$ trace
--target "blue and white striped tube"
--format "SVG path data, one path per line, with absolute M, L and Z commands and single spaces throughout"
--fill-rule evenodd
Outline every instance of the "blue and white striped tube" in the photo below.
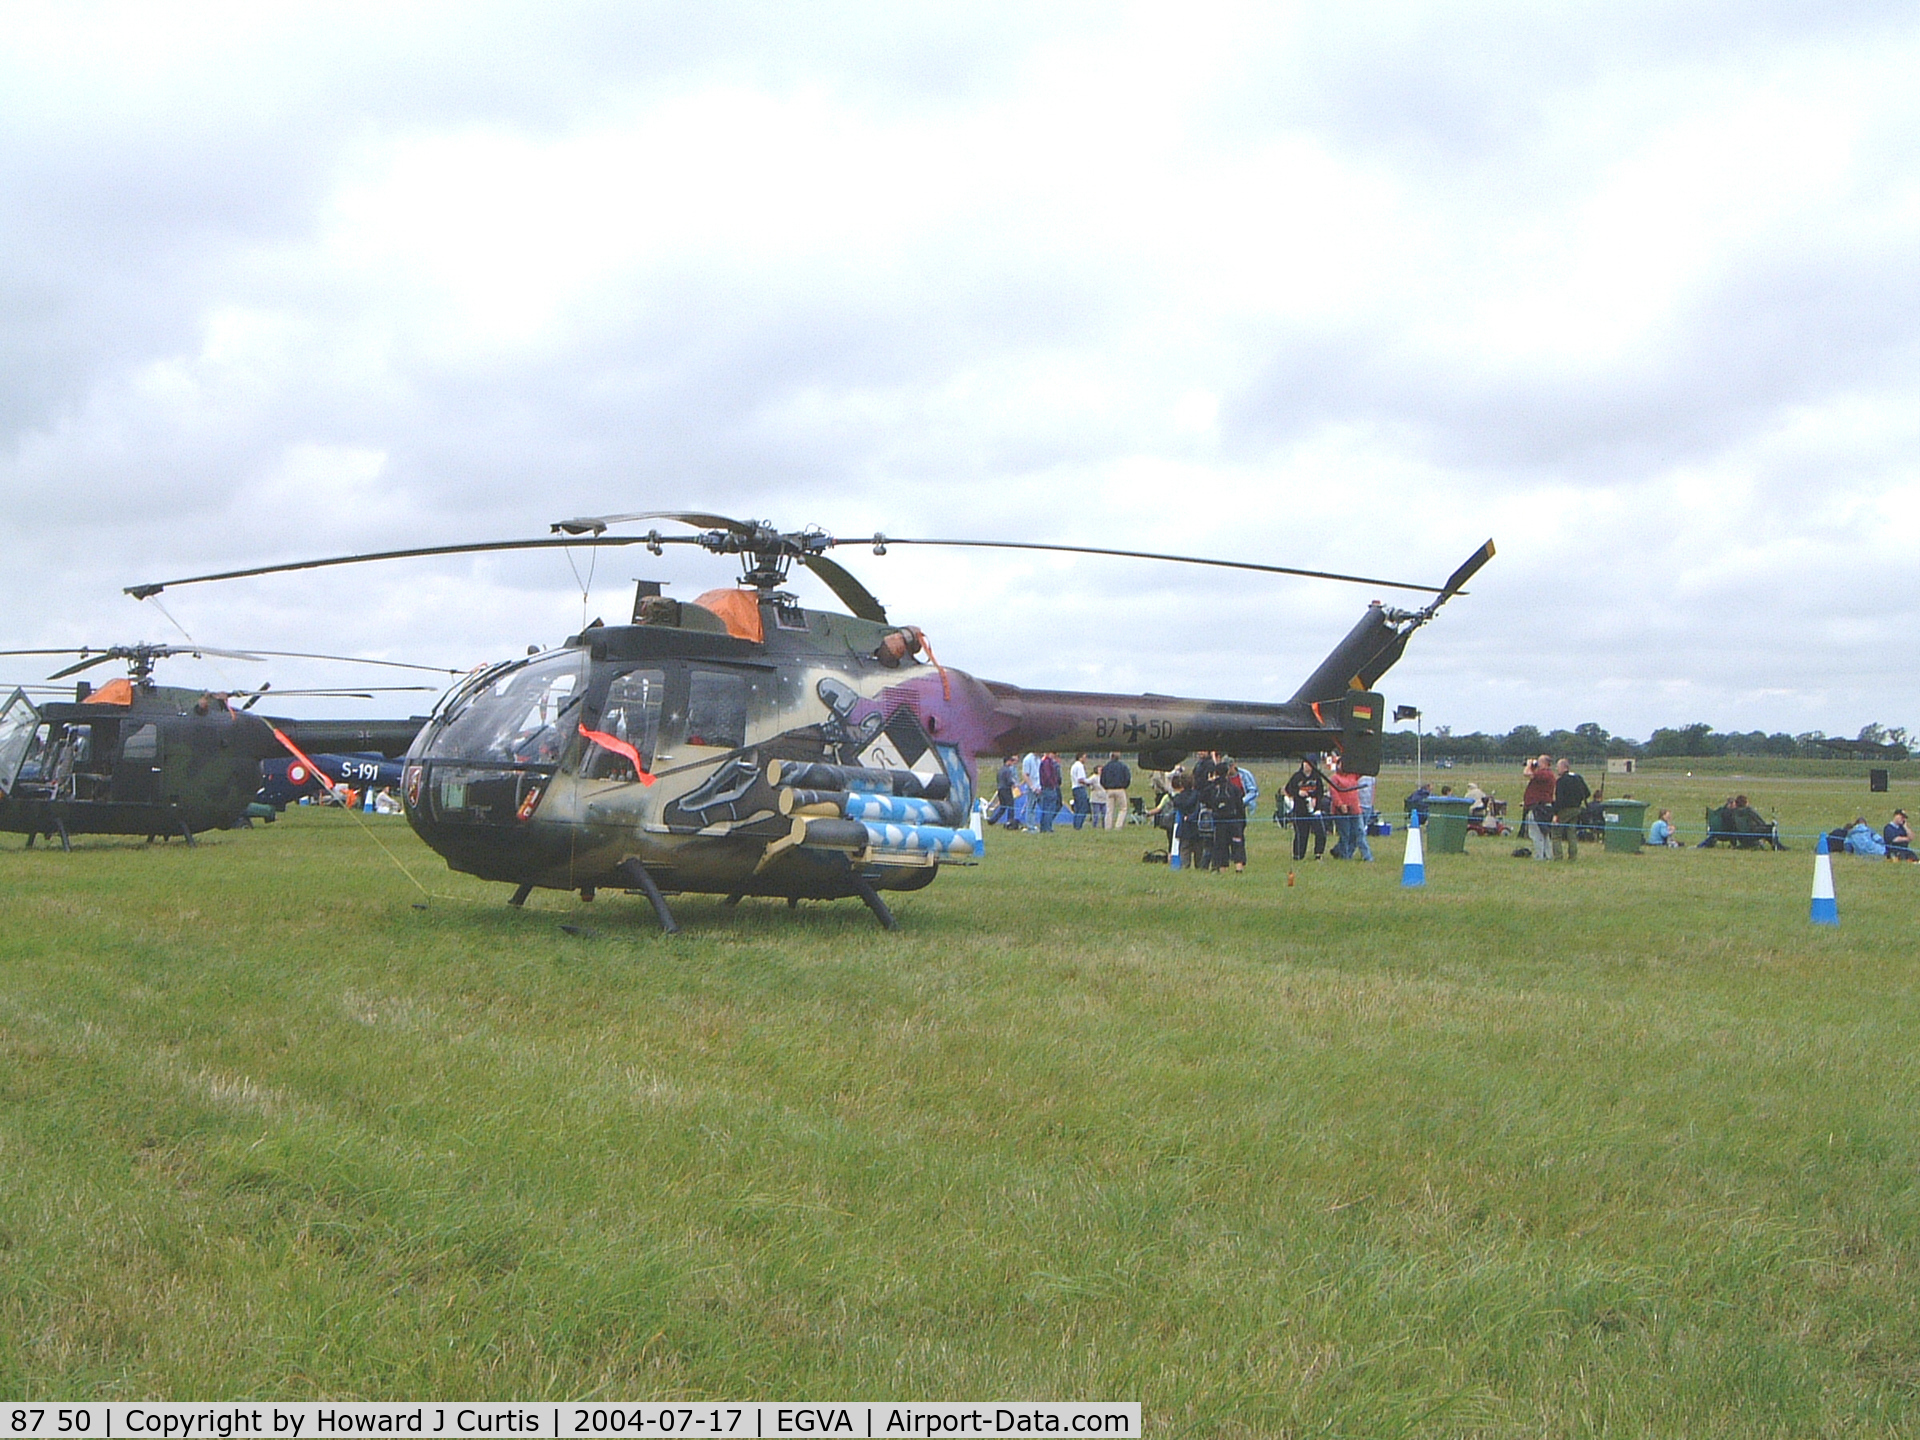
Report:
M 941 803 L 923 799 L 864 792 L 850 792 L 842 803 L 842 813 L 845 818 L 869 822 L 902 825 L 939 825 L 946 819 Z
M 949 863 L 970 863 L 978 858 L 982 848 L 971 832 L 944 826 L 867 823 L 869 848 L 875 851 L 934 856 Z

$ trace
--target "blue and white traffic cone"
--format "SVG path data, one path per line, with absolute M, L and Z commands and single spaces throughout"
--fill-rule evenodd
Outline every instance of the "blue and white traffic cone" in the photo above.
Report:
M 1417 811 L 1412 817 L 1407 835 L 1402 881 L 1403 887 L 1413 887 L 1424 886 L 1425 880 L 1422 829 Z
M 1840 924 L 1832 873 L 1828 836 L 1823 832 L 1819 837 L 1816 847 L 1814 876 L 1810 909 L 1810 922 L 1816 924 L 1835 926 Z
M 1171 869 L 1179 869 L 1183 866 L 1177 825 L 1171 833 L 1168 863 Z

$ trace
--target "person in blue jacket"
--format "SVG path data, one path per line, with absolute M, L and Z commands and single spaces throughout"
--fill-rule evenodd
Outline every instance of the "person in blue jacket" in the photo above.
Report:
M 1886 858 L 1887 848 L 1882 838 L 1866 822 L 1863 816 L 1859 816 L 1848 829 L 1844 843 L 1846 853 L 1873 858 Z

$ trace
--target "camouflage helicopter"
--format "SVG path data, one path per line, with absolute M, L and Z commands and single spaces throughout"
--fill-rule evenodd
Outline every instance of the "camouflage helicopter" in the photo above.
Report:
M 425 720 L 387 722 L 270 720 L 247 712 L 264 691 L 224 693 L 160 686 L 152 679 L 156 661 L 183 654 L 260 661 L 267 658 L 350 659 L 345 657 L 231 650 L 195 645 L 140 644 L 103 648 L 0 651 L 13 656 L 78 655 L 82 658 L 47 677 L 58 680 L 115 660 L 126 662 L 129 674 L 97 687 L 78 680 L 69 700 L 35 702 L 18 686 L 0 708 L 0 831 L 26 834 L 28 847 L 42 834 L 70 849 L 72 835 L 122 834 L 194 840 L 198 832 L 240 824 L 261 785 L 261 763 L 296 747 L 345 742 L 404 749 Z M 371 690 L 292 690 L 275 695 L 350 695 L 371 698 Z M 358 661 L 422 669 L 397 662 Z
M 1125 751 L 1160 769 L 1197 750 L 1225 749 L 1244 759 L 1339 751 L 1348 770 L 1378 772 L 1384 702 L 1372 688 L 1409 641 L 1495 552 L 1489 540 L 1439 588 L 1271 565 L 1060 545 L 866 536 L 851 543 L 814 528 L 794 532 L 706 513 L 645 512 L 559 522 L 552 537 L 340 556 L 127 587 L 140 600 L 176 585 L 388 559 L 558 547 L 688 544 L 741 559 L 740 583 L 683 603 L 640 581 L 628 625 L 592 624 L 557 647 L 481 669 L 443 696 L 407 754 L 403 786 L 406 813 L 415 831 L 456 870 L 515 886 L 514 906 L 537 887 L 577 891 L 586 899 L 607 886 L 647 895 L 665 932 L 678 929 L 665 897 L 680 892 L 799 900 L 860 898 L 886 929 L 896 923 L 880 892 L 923 888 L 944 864 L 977 862 L 985 844 L 975 808 L 977 759 L 1032 749 Z M 1373 604 L 1287 702 L 1265 703 L 1035 690 L 980 679 L 938 663 L 920 630 L 894 622 L 865 586 L 825 552 L 845 544 L 965 546 L 1127 556 L 1420 590 L 1434 597 L 1418 611 Z M 808 610 L 782 588 L 795 562 L 819 576 L 851 613 Z M 671 520 L 697 533 L 608 535 L 614 524 Z

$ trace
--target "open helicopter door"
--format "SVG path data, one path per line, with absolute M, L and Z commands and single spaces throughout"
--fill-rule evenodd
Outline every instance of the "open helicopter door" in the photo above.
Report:
M 0 795 L 12 795 L 20 771 L 28 757 L 41 722 L 40 712 L 21 689 L 16 688 L 0 712 Z

